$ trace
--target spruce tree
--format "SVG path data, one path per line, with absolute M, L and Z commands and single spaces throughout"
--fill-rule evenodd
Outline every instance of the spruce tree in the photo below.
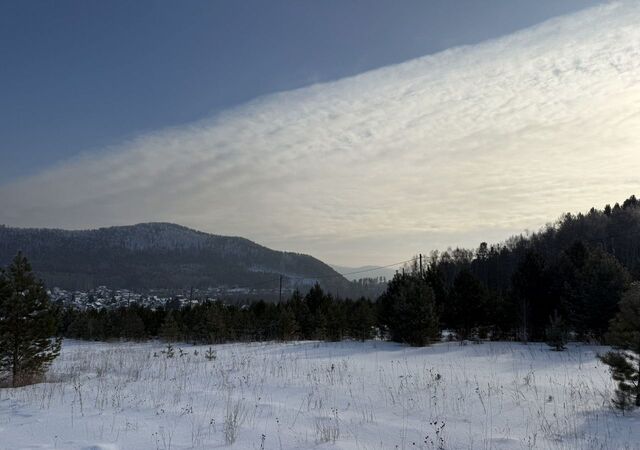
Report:
M 557 310 L 556 310 L 549 320 L 549 325 L 546 330 L 546 343 L 556 351 L 562 351 L 566 349 L 566 344 L 568 339 L 568 335 L 565 324 Z
M 619 312 L 611 322 L 610 330 L 607 336 L 609 343 L 613 345 L 615 349 L 600 357 L 601 361 L 609 366 L 614 380 L 618 383 L 616 395 L 612 402 L 620 409 L 629 409 L 634 405 L 640 408 L 640 283 L 634 282 L 624 294 L 619 304 Z
M 365 341 L 374 337 L 375 317 L 374 310 L 370 302 L 363 297 L 352 304 L 350 313 L 348 317 L 348 324 L 351 336 L 361 341 Z
M 528 250 L 518 265 L 512 277 L 512 294 L 520 310 L 521 332 L 521 338 L 524 342 L 543 339 L 547 321 L 553 310 L 550 296 L 548 294 L 548 288 L 549 282 L 543 256 L 532 250 Z
M 61 345 L 60 339 L 54 337 L 57 330 L 57 319 L 55 311 L 49 301 L 48 295 L 42 282 L 33 275 L 30 264 L 22 254 L 18 253 L 6 271 L 0 272 L 0 377 L 5 379 L 10 378 L 13 387 L 30 383 L 34 381 L 45 372 L 48 367 L 59 354 Z
M 440 335 L 439 322 L 433 291 L 421 275 L 415 274 L 396 274 L 378 301 L 381 324 L 385 327 L 393 341 L 406 343 L 415 346 L 424 346 L 439 339 Z
M 284 306 L 280 308 L 280 310 L 277 325 L 277 334 L 279 339 L 285 341 L 293 339 L 298 331 L 298 324 L 296 321 L 295 315 L 289 306 Z
M 123 314 L 121 318 L 121 324 L 120 337 L 129 340 L 142 340 L 145 336 L 145 328 L 144 323 L 136 311 L 130 308 L 123 309 Z
M 160 329 L 160 335 L 165 341 L 170 342 L 175 342 L 179 338 L 180 332 L 178 323 L 175 319 L 172 311 L 168 311 L 165 316 L 164 321 Z
M 477 336 L 476 332 L 479 326 L 484 324 L 484 314 L 486 314 L 486 309 L 488 298 L 488 294 L 485 288 L 477 277 L 467 270 L 462 270 L 456 277 L 454 281 L 450 296 L 449 315 L 449 323 L 455 330 L 457 335 L 460 340 L 465 340 Z
M 582 312 L 581 317 L 583 326 L 597 338 L 601 338 L 606 334 L 609 323 L 615 316 L 622 296 L 629 284 L 630 277 L 627 271 L 618 261 L 615 257 L 600 250 L 596 249 L 590 252 L 580 277 L 580 292 L 582 299 L 581 305 Z

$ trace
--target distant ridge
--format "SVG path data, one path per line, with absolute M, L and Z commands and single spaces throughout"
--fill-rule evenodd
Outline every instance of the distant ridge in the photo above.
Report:
M 25 253 L 37 274 L 49 285 L 69 289 L 91 289 L 101 285 L 117 288 L 142 289 L 179 289 L 217 287 L 221 286 L 278 290 L 281 273 L 285 289 L 309 287 L 317 280 L 327 289 L 350 293 L 351 284 L 327 264 L 309 255 L 272 250 L 244 238 L 209 234 L 171 223 L 142 223 L 129 226 L 118 226 L 88 230 L 70 230 L 39 228 L 17 228 L 0 226 L 0 265 L 6 265 L 19 250 Z
M 382 277 L 388 280 L 391 280 L 398 269 L 400 265 L 392 267 L 384 267 L 369 265 L 354 267 L 335 265 L 330 266 L 339 273 L 344 275 L 348 280 L 352 281 L 364 278 L 377 278 Z

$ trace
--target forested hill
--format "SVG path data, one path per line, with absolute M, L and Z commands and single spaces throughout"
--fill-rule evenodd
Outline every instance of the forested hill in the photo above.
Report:
M 599 252 L 613 256 L 621 265 L 625 267 L 634 279 L 640 279 L 640 202 L 634 195 L 621 204 L 608 205 L 601 209 L 592 208 L 589 212 L 575 214 L 567 213 L 554 224 L 549 225 L 544 229 L 529 236 L 520 235 L 512 237 L 502 244 L 490 245 L 482 242 L 477 249 L 456 249 L 431 256 L 439 267 L 447 285 L 451 285 L 456 275 L 463 269 L 467 269 L 477 277 L 490 289 L 504 293 L 511 288 L 512 278 L 517 269 L 527 256 L 535 256 L 543 265 L 550 267 L 563 261 L 571 252 L 583 251 L 592 253 Z
M 20 250 L 28 257 L 35 271 L 48 285 L 71 289 L 87 289 L 102 285 L 117 288 L 139 289 L 154 288 L 183 289 L 192 287 L 201 288 L 222 286 L 231 287 L 253 287 L 277 290 L 279 286 L 279 275 L 283 275 L 285 289 L 297 286 L 307 288 L 317 280 L 327 289 L 347 294 L 352 285 L 330 267 L 319 260 L 307 255 L 272 250 L 243 238 L 212 235 L 169 223 L 145 223 L 143 224 L 76 231 L 53 229 L 25 229 L 0 226 L 0 265 L 6 265 Z
M 430 282 L 443 313 L 443 322 L 447 327 L 469 329 L 484 327 L 512 330 L 515 323 L 531 337 L 541 339 L 552 315 L 558 314 L 568 327 L 582 335 L 602 337 L 618 307 L 620 297 L 631 281 L 640 280 L 640 202 L 633 196 L 621 204 L 591 210 L 585 213 L 567 214 L 555 223 L 529 236 L 514 236 L 502 244 L 490 246 L 483 242 L 476 250 L 458 249 L 433 254 L 425 275 Z

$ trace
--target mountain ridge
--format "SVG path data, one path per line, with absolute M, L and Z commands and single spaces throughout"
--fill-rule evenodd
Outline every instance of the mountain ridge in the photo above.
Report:
M 377 278 L 382 277 L 390 280 L 397 271 L 400 265 L 392 267 L 372 265 L 352 266 L 347 266 L 334 264 L 330 264 L 331 267 L 350 281 L 354 281 L 363 278 Z
M 181 288 L 226 286 L 250 288 L 257 284 L 279 289 L 279 276 L 283 274 L 284 288 L 304 287 L 318 281 L 328 289 L 340 289 L 347 292 L 351 287 L 349 282 L 328 265 L 311 255 L 270 249 L 243 237 L 211 234 L 169 222 L 146 222 L 133 225 L 105 227 L 81 230 L 70 230 L 51 228 L 24 228 L 0 226 L 0 264 L 6 265 L 18 251 L 23 251 L 31 262 L 36 273 L 49 285 L 67 288 L 91 288 L 101 285 L 128 288 Z

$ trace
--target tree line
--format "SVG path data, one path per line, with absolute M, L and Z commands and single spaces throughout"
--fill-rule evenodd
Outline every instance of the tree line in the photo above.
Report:
M 492 289 L 468 268 L 462 266 L 449 285 L 440 260 L 432 260 L 422 271 L 417 263 L 405 268 L 389 282 L 385 291 L 374 301 L 364 298 L 354 300 L 337 298 L 316 285 L 304 295 L 298 291 L 280 304 L 260 301 L 243 304 L 229 304 L 216 301 L 181 307 L 176 303 L 170 303 L 164 308 L 154 309 L 135 304 L 115 309 L 83 310 L 69 308 L 62 311 L 59 332 L 66 337 L 94 340 L 163 338 L 168 340 L 201 343 L 218 343 L 231 341 L 322 339 L 327 340 L 385 338 L 412 345 L 424 345 L 437 340 L 444 329 L 453 337 L 460 340 L 503 340 L 546 341 L 553 325 L 562 329 L 576 340 L 603 342 L 610 322 L 618 310 L 618 304 L 633 277 L 611 254 L 577 241 L 551 264 L 533 250 L 526 252 L 511 277 L 510 289 L 504 293 Z
M 151 309 L 138 304 L 115 309 L 83 310 L 71 308 L 61 311 L 60 334 L 66 337 L 93 340 L 127 339 L 140 340 L 158 337 L 171 342 L 181 341 L 199 344 L 211 344 L 236 341 L 290 340 L 325 340 L 336 341 L 348 338 L 362 340 L 370 339 L 375 336 L 376 318 L 375 304 L 370 300 L 363 298 L 357 300 L 337 299 L 316 284 L 304 297 L 298 290 L 288 299 L 280 303 L 258 301 L 247 304 L 228 304 L 217 301 L 206 301 L 196 305 L 180 306 L 176 303 L 165 308 Z
M 557 223 L 529 236 L 514 237 L 499 245 L 489 246 L 483 242 L 476 250 L 457 249 L 431 255 L 424 268 L 415 261 L 392 279 L 376 301 L 362 298 L 356 301 L 337 299 L 326 293 L 317 285 L 304 296 L 298 292 L 281 304 L 257 302 L 242 306 L 211 303 L 177 309 L 150 310 L 137 306 L 110 311 L 65 311 L 61 332 L 66 336 L 89 339 L 141 339 L 158 336 L 170 341 L 181 340 L 202 343 L 253 340 L 323 339 L 327 340 L 383 338 L 419 347 L 441 339 L 443 330 L 451 337 L 462 341 L 490 339 L 547 342 L 554 350 L 563 350 L 568 339 L 592 342 L 610 342 L 619 350 L 603 355 L 602 360 L 611 367 L 619 387 L 617 405 L 640 404 L 640 323 L 633 322 L 640 313 L 634 302 L 640 302 L 640 285 L 633 283 L 640 278 L 640 202 L 632 196 L 621 205 L 607 206 L 602 210 L 591 209 L 587 214 L 565 215 Z
M 513 237 L 504 244 L 490 247 L 483 243 L 474 251 L 462 249 L 432 254 L 424 266 L 415 261 L 394 276 L 378 299 L 339 299 L 326 292 L 317 284 L 304 295 L 298 291 L 281 303 L 258 301 L 242 304 L 226 304 L 218 301 L 184 306 L 168 303 L 165 308 L 154 309 L 136 305 L 115 309 L 83 310 L 68 308 L 55 311 L 47 302 L 42 283 L 34 278 L 24 257 L 20 255 L 3 275 L 0 290 L 0 369 L 17 366 L 15 358 L 11 361 L 11 345 L 21 339 L 41 342 L 41 348 L 31 352 L 44 368 L 60 349 L 49 338 L 54 335 L 93 340 L 161 338 L 169 342 L 178 341 L 207 344 L 235 341 L 275 340 L 329 340 L 381 338 L 416 346 L 427 345 L 441 339 L 445 330 L 448 337 L 463 341 L 492 339 L 548 342 L 554 350 L 563 350 L 568 339 L 612 343 L 616 350 L 601 357 L 610 366 L 619 389 L 616 404 L 625 407 L 631 404 L 640 405 L 640 267 L 640 203 L 632 197 L 620 205 L 592 211 L 585 215 L 566 215 L 554 225 L 530 236 Z M 25 322 L 29 309 L 40 312 L 33 317 L 43 317 L 42 322 Z M 46 331 L 31 335 L 19 333 L 37 326 Z

